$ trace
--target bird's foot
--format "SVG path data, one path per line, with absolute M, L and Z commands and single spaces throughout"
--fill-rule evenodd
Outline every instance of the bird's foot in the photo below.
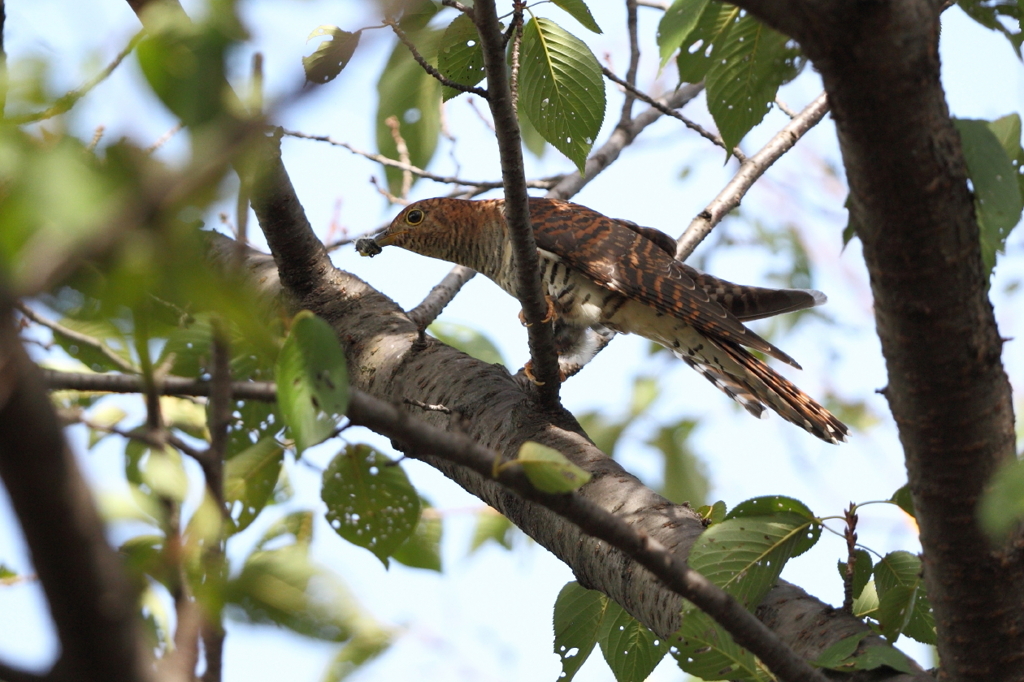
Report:
M 541 324 L 546 324 L 557 318 L 557 311 L 554 299 L 547 295 L 545 295 L 545 301 L 547 306 L 547 310 L 545 316 L 541 321 Z M 519 313 L 519 318 L 522 325 L 528 327 L 532 326 L 527 322 L 523 309 Z
M 536 386 L 542 386 L 546 383 L 537 379 L 534 373 L 533 364 L 533 360 L 528 360 L 522 370 L 524 375 Z M 559 366 L 558 377 L 560 383 L 564 383 L 570 376 Z

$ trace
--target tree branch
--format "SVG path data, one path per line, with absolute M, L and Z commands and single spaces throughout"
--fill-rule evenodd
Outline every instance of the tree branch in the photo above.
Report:
M 494 0 L 479 0 L 474 7 L 474 18 L 480 38 L 490 97 L 488 101 L 495 127 L 505 191 L 505 209 L 516 272 L 517 292 L 527 322 L 530 351 L 541 400 L 551 408 L 558 404 L 559 383 L 558 364 L 551 323 L 543 323 L 548 309 L 540 278 L 539 259 L 529 217 L 528 200 L 523 169 L 521 137 L 509 87 L 504 45 Z
M 729 211 L 739 206 L 743 197 L 759 177 L 764 174 L 771 165 L 796 144 L 803 135 L 821 120 L 828 111 L 829 106 L 826 94 L 822 93 L 784 127 L 759 151 L 745 160 L 734 177 L 719 194 L 690 224 L 678 241 L 676 256 L 678 260 L 685 260 Z
M 424 58 L 396 21 L 390 18 L 386 18 L 383 23 L 391 28 L 402 43 L 406 46 L 417 63 L 432 77 L 443 85 L 462 92 L 475 94 L 486 100 L 489 96 L 488 91 L 478 87 L 461 84 L 444 76 Z

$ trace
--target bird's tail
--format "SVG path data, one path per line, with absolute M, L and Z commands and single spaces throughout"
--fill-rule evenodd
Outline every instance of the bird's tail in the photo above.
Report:
M 849 430 L 847 426 L 800 389 L 737 344 L 719 341 L 717 345 L 743 370 L 743 375 L 725 370 L 720 366 L 699 362 L 697 358 L 681 355 L 679 356 L 717 387 L 738 402 L 749 412 L 759 418 L 766 416 L 764 412 L 766 405 L 788 421 L 797 425 L 823 440 L 835 444 L 847 441 Z

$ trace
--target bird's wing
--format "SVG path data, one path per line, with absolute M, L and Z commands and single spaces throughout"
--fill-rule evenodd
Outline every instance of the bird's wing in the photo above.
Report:
M 530 205 L 530 215 L 538 248 L 551 252 L 569 266 L 583 273 L 604 288 L 642 302 L 665 314 L 685 321 L 696 329 L 713 337 L 717 336 L 765 353 L 799 368 L 791 357 L 745 327 L 739 319 L 711 297 L 690 275 L 696 271 L 673 258 L 661 244 L 632 227 L 581 206 L 555 200 L 533 199 Z

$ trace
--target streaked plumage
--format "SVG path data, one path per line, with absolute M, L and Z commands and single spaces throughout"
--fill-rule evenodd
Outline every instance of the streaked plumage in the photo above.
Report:
M 766 406 L 822 439 L 834 443 L 846 439 L 848 429 L 828 411 L 745 349 L 750 348 L 800 368 L 791 357 L 744 326 L 742 322 L 822 304 L 826 297 L 817 291 L 767 289 L 737 285 L 700 272 L 674 258 L 675 240 L 656 230 L 613 219 L 573 203 L 546 199 L 530 199 L 530 210 L 543 281 L 555 310 L 555 334 L 561 361 L 582 364 L 593 354 L 597 338 L 614 332 L 635 333 L 664 345 L 757 417 L 762 415 Z M 396 245 L 415 252 L 468 266 L 490 278 L 508 293 L 517 295 L 511 246 L 503 213 L 504 200 L 469 201 L 436 197 L 407 206 L 375 240 L 377 246 Z

